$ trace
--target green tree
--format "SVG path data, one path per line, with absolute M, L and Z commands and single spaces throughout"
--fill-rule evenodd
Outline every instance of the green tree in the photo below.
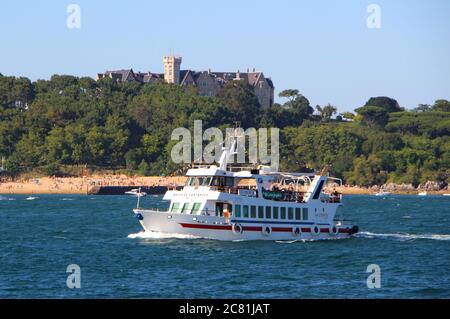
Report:
M 342 115 L 342 117 L 348 120 L 352 120 L 356 117 L 355 116 L 353 113 L 349 112 L 344 112 Z
M 366 106 L 355 109 L 356 113 L 361 116 L 363 121 L 367 126 L 372 127 L 380 126 L 381 127 L 385 126 L 387 124 L 389 117 L 388 112 L 383 108 L 376 106 Z
M 150 174 L 150 167 L 148 163 L 144 160 L 143 159 L 139 165 L 138 170 L 138 171 L 141 176 L 146 176 Z
M 230 81 L 218 92 L 217 97 L 229 113 L 228 116 L 228 120 L 230 124 L 236 121 L 240 122 L 243 128 L 256 127 L 258 120 L 257 115 L 260 109 L 260 104 L 252 89 L 249 85 L 239 81 Z
M 319 105 L 316 106 L 316 109 L 319 113 L 322 121 L 326 122 L 330 120 L 333 114 L 336 114 L 337 110 L 337 108 L 336 107 L 331 105 L 332 104 L 327 104 L 326 106 L 322 107 Z
M 404 110 L 401 108 L 396 100 L 392 98 L 382 96 L 380 97 L 373 97 L 368 100 L 364 106 L 375 106 L 380 108 L 384 110 L 388 113 L 395 112 L 399 112 Z
M 440 100 L 436 100 L 432 108 L 432 110 L 437 111 L 446 112 L 450 112 L 450 102 L 444 99 L 438 99 Z

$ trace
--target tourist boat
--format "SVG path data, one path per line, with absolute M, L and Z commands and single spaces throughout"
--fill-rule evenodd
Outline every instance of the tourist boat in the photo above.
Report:
M 391 195 L 391 193 L 386 191 L 381 191 L 377 193 L 376 192 L 375 196 L 387 196 Z
M 318 174 L 273 172 L 266 166 L 244 168 L 228 167 L 227 163 L 230 157 L 235 154 L 236 139 L 228 150 L 224 147 L 218 165 L 192 167 L 187 172 L 187 182 L 181 190 L 168 190 L 162 198 L 170 202 L 167 210 L 161 211 L 157 209 L 141 208 L 139 199 L 134 213 L 145 231 L 162 233 L 177 234 L 220 240 L 236 241 L 245 240 L 313 240 L 347 238 L 358 232 L 358 227 L 335 217 L 342 204 L 342 196 L 331 188 L 326 192 L 327 182 L 331 181 L 335 186 L 338 181 L 342 185 L 341 180 L 327 176 L 325 170 Z
M 423 192 L 419 192 L 418 195 L 419 196 L 427 196 L 428 195 L 427 191 L 421 191 Z
M 147 195 L 147 193 L 145 192 L 143 192 L 139 189 L 133 189 L 129 191 L 126 191 L 125 194 L 129 195 L 133 195 L 139 197 L 143 197 Z

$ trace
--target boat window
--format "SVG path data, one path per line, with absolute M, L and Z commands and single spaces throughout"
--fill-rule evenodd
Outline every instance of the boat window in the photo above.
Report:
M 244 218 L 248 218 L 249 216 L 249 207 L 246 205 L 244 205 L 243 208 L 243 216 Z
M 231 216 L 233 212 L 233 205 L 231 204 L 227 204 L 227 209 L 230 214 Z
M 281 207 L 280 214 L 280 218 L 284 220 L 285 218 L 286 220 L 286 209 L 285 207 Z
M 186 183 L 186 185 L 191 186 L 210 186 L 212 179 L 212 177 L 201 176 L 199 177 L 189 177 Z
M 222 187 L 233 187 L 234 185 L 234 178 L 232 177 L 228 177 L 219 176 L 212 178 L 212 179 L 210 183 L 211 186 Z
M 265 218 L 267 219 L 271 219 L 272 217 L 271 208 L 270 206 L 266 206 L 266 214 Z
M 264 207 L 262 206 L 258 206 L 258 218 L 264 218 Z
M 288 219 L 291 220 L 293 219 L 293 209 L 294 208 L 290 207 L 288 209 Z
M 171 212 L 175 213 L 178 212 L 179 207 L 180 203 L 178 202 L 174 202 L 172 205 Z
M 184 203 L 182 208 L 181 213 L 188 213 L 189 211 L 189 203 Z
M 279 208 L 277 207 L 273 207 L 273 217 L 274 219 L 278 219 L 279 217 Z
M 223 203 L 220 203 L 216 202 L 216 216 L 223 216 Z
M 251 218 L 256 218 L 256 206 L 251 206 Z
M 196 214 L 198 211 L 201 205 L 201 203 L 194 203 L 192 207 L 191 214 Z
M 308 208 L 303 208 L 302 215 L 303 213 L 302 219 L 304 220 L 308 220 Z
M 297 220 L 301 220 L 301 208 L 295 208 L 295 219 Z
M 212 181 L 212 184 L 210 185 L 215 186 L 221 187 L 225 186 L 225 181 L 224 177 L 214 177 Z
M 241 217 L 241 205 L 235 205 L 235 217 Z

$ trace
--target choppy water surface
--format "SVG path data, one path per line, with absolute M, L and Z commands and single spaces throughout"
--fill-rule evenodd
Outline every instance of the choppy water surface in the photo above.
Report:
M 383 298 L 450 298 L 450 198 L 442 196 L 391 196 L 384 198 L 372 196 L 345 196 L 345 218 L 354 220 L 360 227 L 361 233 L 353 239 L 315 242 L 224 242 L 202 239 L 143 233 L 131 210 L 135 205 L 135 198 L 123 196 L 55 196 L 35 195 L 35 199 L 26 200 L 27 196 L 0 195 L 0 298 L 196 298 Z M 378 264 L 381 269 L 381 289 L 368 289 L 366 283 L 367 276 L 366 269 L 369 264 Z M 68 264 L 78 264 L 81 268 L 81 289 L 69 289 L 66 285 Z M 143 200 L 143 205 L 165 207 L 160 197 L 149 196 Z

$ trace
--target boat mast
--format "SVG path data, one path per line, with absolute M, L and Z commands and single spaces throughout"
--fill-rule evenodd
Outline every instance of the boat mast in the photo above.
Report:
M 228 150 L 224 145 L 222 148 L 223 151 L 219 160 L 219 169 L 226 171 L 228 162 L 231 156 L 237 154 L 236 150 L 237 128 L 234 128 L 234 134 L 230 137 L 234 140 L 233 141 L 230 148 Z

